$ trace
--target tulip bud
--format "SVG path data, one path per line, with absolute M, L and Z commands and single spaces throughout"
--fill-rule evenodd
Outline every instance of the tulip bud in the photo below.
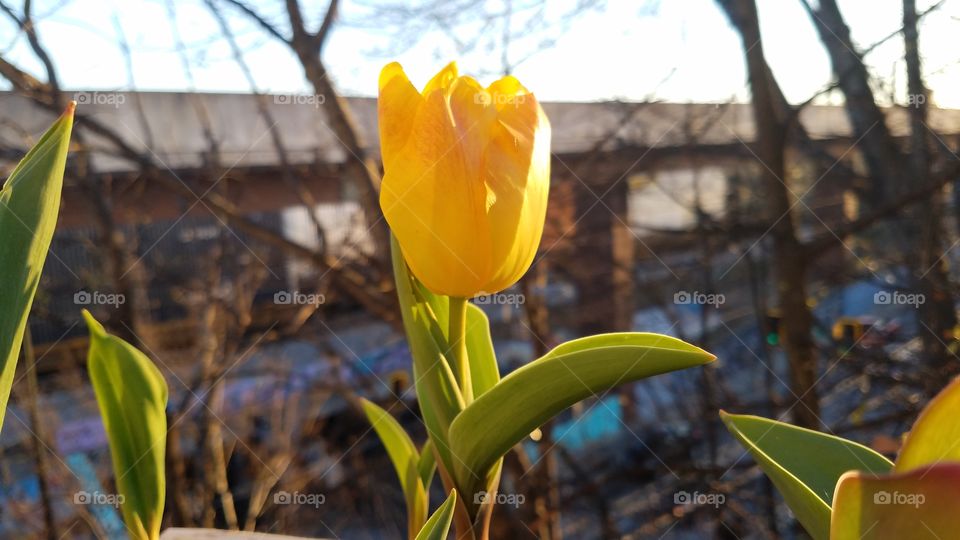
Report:
M 378 107 L 381 150 L 385 173 L 381 187 L 380 205 L 413 274 L 434 293 L 464 298 L 497 292 L 512 286 L 528 269 L 536 253 L 542 233 L 548 197 L 550 169 L 550 124 L 536 99 L 513 76 L 505 76 L 484 89 L 474 78 L 458 75 L 455 63 L 449 64 L 430 81 L 421 93 L 412 85 L 397 62 L 385 66 L 380 74 Z

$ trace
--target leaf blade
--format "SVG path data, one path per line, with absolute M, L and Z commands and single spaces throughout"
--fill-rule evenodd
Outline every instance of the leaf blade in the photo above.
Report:
M 407 266 L 395 237 L 391 236 L 391 255 L 403 323 L 413 359 L 413 375 L 424 421 L 430 436 L 435 442 L 435 448 L 440 458 L 440 465 L 449 471 L 453 462 L 448 441 L 448 429 L 455 416 L 462 410 L 464 403 L 450 366 L 439 347 L 430 329 L 438 326 L 438 321 L 431 319 L 427 305 L 417 301 L 414 289 L 417 285 Z
M 810 535 L 816 539 L 829 539 L 832 498 L 837 482 L 842 475 L 851 470 L 863 470 L 873 473 L 887 473 L 894 465 L 883 456 L 866 447 L 852 441 L 760 417 L 745 415 L 732 415 L 721 411 L 721 417 L 727 428 L 751 454 L 782 495 L 794 514 Z
M 0 191 L 0 275 L 4 276 L 4 282 L 0 289 L 0 429 L 3 423 L 28 317 L 56 225 L 59 210 L 64 172 L 73 120 L 73 103 L 47 131 L 15 168 Z
M 88 353 L 88 369 L 106 432 L 118 491 L 122 498 L 121 510 L 131 538 L 154 540 L 159 538 L 165 495 L 166 408 L 168 397 L 168 389 L 162 375 L 152 361 L 130 344 L 109 334 L 85 309 L 83 315 L 90 331 L 90 347 Z
M 459 486 L 476 486 L 486 475 L 488 469 L 514 445 L 547 420 L 578 401 L 619 384 L 666 372 L 707 363 L 715 359 L 709 353 L 671 337 L 654 334 L 632 333 L 595 336 L 566 343 L 539 359 L 513 372 L 463 410 L 451 424 L 449 436 L 452 454 L 458 458 L 454 465 Z
M 473 393 L 475 398 L 481 396 L 500 381 L 499 367 L 495 356 L 488 318 L 481 308 L 469 303 L 467 307 L 466 329 L 466 345 L 470 365 Z
M 416 537 L 416 540 L 445 540 L 448 536 L 450 527 L 452 522 L 457 498 L 457 491 L 453 489 L 447 499 L 427 521 L 424 526 Z

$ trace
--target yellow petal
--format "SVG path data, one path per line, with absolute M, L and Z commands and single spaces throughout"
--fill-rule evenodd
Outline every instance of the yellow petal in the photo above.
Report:
M 487 188 L 483 182 L 485 149 L 491 136 L 491 131 L 497 119 L 496 109 L 491 105 L 489 93 L 471 77 L 459 77 L 450 90 L 449 105 L 459 145 L 462 149 L 466 175 L 472 181 L 483 187 L 485 198 L 485 211 L 495 202 L 495 193 Z
M 530 266 L 539 246 L 546 214 L 550 173 L 550 125 L 545 115 L 534 97 L 530 95 L 512 105 L 499 110 L 497 127 L 493 130 L 486 161 L 486 184 L 495 194 L 497 202 L 490 208 L 488 217 L 493 241 L 491 258 L 499 264 L 492 273 L 489 293 L 499 291 L 515 283 Z
M 389 169 L 394 162 L 394 158 L 407 142 L 411 133 L 414 120 L 423 101 L 422 97 L 416 89 L 410 82 L 399 63 L 393 62 L 384 67 L 380 74 L 379 83 L 378 116 L 382 160 L 385 169 Z
M 550 125 L 535 98 L 515 77 L 503 77 L 485 89 L 471 77 L 459 77 L 455 63 L 450 63 L 429 81 L 420 95 L 410 84 L 399 65 L 387 65 L 381 76 L 381 134 L 385 173 L 381 189 L 381 206 L 412 271 L 431 291 L 451 296 L 467 297 L 500 291 L 514 284 L 529 267 L 536 254 L 542 233 L 549 188 L 550 160 Z
M 488 88 L 492 101 L 499 110 L 506 106 L 515 105 L 516 98 L 529 94 L 528 90 L 513 76 L 507 75 L 491 84 Z
M 859 471 L 846 472 L 838 481 L 833 500 L 830 538 L 834 540 L 852 540 L 926 538 L 955 538 L 960 527 L 960 463 L 953 462 L 934 465 L 896 474 L 875 476 Z
M 895 463 L 894 470 L 901 472 L 924 466 L 947 461 L 960 462 L 960 424 L 957 420 L 957 413 L 960 408 L 960 378 L 957 378 L 943 389 L 923 410 L 908 433 Z
M 435 90 L 440 89 L 446 93 L 454 83 L 458 77 L 458 72 L 456 62 L 451 62 L 442 69 L 428 82 L 423 91 L 423 95 L 426 96 Z
M 386 170 L 381 189 L 381 204 L 384 214 L 400 245 L 414 275 L 433 291 L 452 296 L 470 296 L 482 287 L 489 271 L 489 237 L 485 215 L 485 191 L 481 182 L 471 181 L 466 159 L 444 94 L 435 91 L 428 95 L 415 120 L 413 128 L 415 135 L 398 155 L 392 167 Z

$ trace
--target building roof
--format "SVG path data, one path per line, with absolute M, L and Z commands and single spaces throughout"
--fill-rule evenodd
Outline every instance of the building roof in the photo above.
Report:
M 236 167 L 272 166 L 278 162 L 266 121 L 258 114 L 255 96 L 248 94 L 149 92 L 80 92 L 70 95 L 79 102 L 79 111 L 113 127 L 133 148 L 151 152 L 158 161 L 174 170 L 200 167 L 209 148 L 198 111 L 208 115 L 224 164 Z M 571 103 L 543 103 L 553 128 L 553 152 L 560 154 L 584 152 L 597 147 L 666 147 L 690 144 L 730 144 L 754 139 L 751 107 L 747 104 L 626 103 L 618 102 Z M 348 156 L 325 120 L 323 100 L 309 95 L 265 95 L 266 104 L 283 139 L 292 163 L 341 162 Z M 14 92 L 0 92 L 0 149 L 25 150 L 29 138 L 35 139 L 51 122 L 54 115 Z M 801 120 L 813 139 L 849 138 L 851 129 L 842 106 L 808 106 L 801 112 Z M 348 98 L 370 152 L 378 153 L 376 131 L 376 101 L 371 98 Z M 89 136 L 89 143 L 104 150 L 95 153 L 94 166 L 100 172 L 130 171 L 135 167 L 127 161 L 111 155 L 109 143 Z M 960 110 L 931 109 L 929 125 L 940 133 L 960 133 Z M 887 109 L 888 124 L 893 134 L 901 137 L 909 132 L 908 113 L 904 108 Z

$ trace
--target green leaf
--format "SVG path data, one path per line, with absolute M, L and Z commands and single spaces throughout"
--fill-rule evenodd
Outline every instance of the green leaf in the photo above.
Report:
M 409 532 L 411 536 L 419 530 L 427 517 L 427 494 L 421 479 L 419 468 L 420 457 L 414 444 L 405 431 L 392 415 L 374 403 L 361 398 L 362 406 L 367 417 L 386 449 L 401 485 L 407 503 Z
M 500 381 L 499 367 L 495 356 L 488 318 L 481 308 L 469 303 L 467 307 L 466 330 L 466 345 L 470 366 L 473 393 L 475 398 L 482 395 Z
M 165 475 L 164 462 L 167 427 L 165 411 L 168 397 L 168 390 L 162 374 L 145 355 L 127 342 L 106 333 L 105 329 L 84 309 L 83 314 L 90 332 L 90 344 L 88 354 L 88 369 L 107 436 L 112 459 L 117 488 L 122 498 L 121 509 L 130 537 L 135 539 L 156 540 L 159 536 L 165 497 Z
M 643 333 L 625 333 L 600 335 L 572 341 L 558 347 L 543 357 L 511 373 L 464 409 L 451 424 L 449 436 L 458 485 L 465 494 L 479 491 L 492 465 L 513 446 L 549 419 L 582 399 L 601 393 L 619 384 L 671 371 L 704 364 L 715 359 L 709 353 L 669 336 Z
M 941 539 L 956 538 L 960 527 L 960 463 L 941 463 L 907 472 L 880 476 L 859 472 L 851 472 L 843 475 L 837 485 L 830 532 L 830 540 L 871 540 L 921 538 Z
M 425 489 L 429 494 L 429 491 L 436 468 L 436 464 L 432 440 L 428 439 L 421 449 L 418 464 L 418 470 L 421 481 Z
M 405 431 L 392 415 L 371 401 L 361 398 L 362 407 L 368 419 L 387 451 L 398 477 L 402 483 L 407 474 L 407 469 L 411 462 L 415 463 L 419 462 L 419 455 L 414 444 Z
M 4 279 L 0 288 L 0 428 L 2 426 L 28 317 L 55 229 L 60 205 L 63 177 L 72 126 L 74 105 L 71 104 L 66 111 L 49 129 L 20 162 L 8 178 L 0 191 L 0 275 Z
M 409 272 L 396 239 L 391 237 L 392 262 L 404 327 L 413 359 L 413 373 L 424 422 L 437 450 L 442 466 L 448 471 L 452 470 L 452 458 L 447 436 L 449 427 L 455 416 L 463 409 L 464 403 L 452 371 L 430 328 L 437 326 L 437 320 L 430 315 L 429 304 L 417 300 L 414 290 L 417 285 L 414 278 Z
M 455 489 L 450 493 L 447 499 L 429 519 L 416 537 L 416 540 L 445 540 L 448 536 L 454 513 L 457 497 L 457 493 Z
M 878 474 L 889 472 L 893 465 L 888 459 L 873 450 L 852 441 L 756 416 L 732 415 L 721 411 L 721 417 L 727 428 L 747 449 L 777 488 L 799 521 L 814 539 L 829 539 L 832 497 L 839 478 L 848 471 L 857 470 Z
M 957 414 L 960 409 L 960 378 L 957 378 L 939 393 L 923 410 L 906 437 L 893 469 L 899 472 L 903 472 L 922 466 L 943 462 L 960 462 L 960 415 Z

